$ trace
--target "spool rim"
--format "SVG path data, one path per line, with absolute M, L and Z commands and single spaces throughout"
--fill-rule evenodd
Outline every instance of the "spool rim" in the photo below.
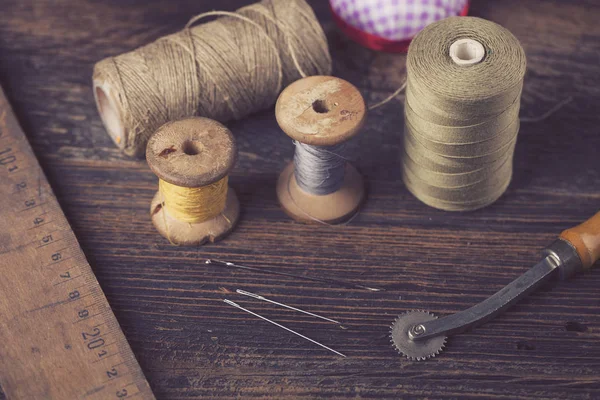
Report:
M 367 110 L 366 104 L 359 90 L 352 84 L 342 79 L 331 76 L 321 76 L 317 75 L 304 78 L 296 81 L 284 89 L 278 98 L 275 108 L 277 122 L 283 131 L 291 138 L 305 144 L 317 146 L 329 146 L 338 144 L 348 140 L 358 133 L 366 120 Z
M 160 127 L 150 139 L 147 146 L 146 157 L 149 167 L 159 178 L 174 185 L 186 187 L 202 187 L 215 182 L 225 177 L 234 166 L 237 156 L 237 146 L 230 130 L 217 121 L 202 117 L 192 117 L 170 122 Z
M 297 184 L 295 179 L 293 162 L 290 162 L 279 176 L 276 189 L 279 202 L 285 213 L 298 222 L 313 224 L 320 223 L 333 225 L 346 222 L 359 212 L 366 198 L 366 191 L 364 179 L 352 164 L 346 162 L 344 183 L 339 190 L 327 195 L 314 195 L 303 191 Z

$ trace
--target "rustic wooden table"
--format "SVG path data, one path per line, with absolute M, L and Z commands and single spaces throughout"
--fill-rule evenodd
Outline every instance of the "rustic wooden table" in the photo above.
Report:
M 152 227 L 147 209 L 158 184 L 145 162 L 126 158 L 114 146 L 104 130 L 94 104 L 91 86 L 92 65 L 105 56 L 119 54 L 181 28 L 190 16 L 215 8 L 232 10 L 250 1 L 147 1 L 3 0 L 0 6 L 0 79 L 158 399 L 257 397 L 262 398 L 522 398 L 531 399 L 600 398 L 600 273 L 595 272 L 543 289 L 474 332 L 452 337 L 441 357 L 420 363 L 403 360 L 389 344 L 388 327 L 397 314 L 413 309 L 427 309 L 441 316 L 460 311 L 484 299 L 540 260 L 540 250 L 562 231 L 594 214 L 600 208 L 600 23 L 600 5 L 595 1 L 473 1 L 471 14 L 499 22 L 521 39 L 529 59 L 521 115 L 535 117 L 571 95 L 573 101 L 542 122 L 523 124 L 516 151 L 514 180 L 505 195 L 493 206 L 471 213 L 447 213 L 424 206 L 406 191 L 400 178 L 399 148 L 402 132 L 402 98 L 372 112 L 362 135 L 357 164 L 369 181 L 369 198 L 362 212 L 350 225 L 341 227 L 307 226 L 292 222 L 278 207 L 274 188 L 278 174 L 293 154 L 292 142 L 278 129 L 271 110 L 229 125 L 239 144 L 239 161 L 231 179 L 243 206 L 241 221 L 234 233 L 223 242 L 198 248 L 172 248 Z M 325 1 L 311 1 L 328 35 L 337 75 L 357 85 L 371 104 L 384 98 L 405 80 L 405 56 L 370 52 L 345 39 L 334 27 Z M 288 272 L 340 277 L 387 288 L 379 293 L 340 288 L 286 278 L 210 268 L 201 263 L 208 256 L 254 266 L 273 266 Z M 345 360 L 222 303 L 225 296 L 349 355 Z M 345 329 L 230 293 L 238 287 L 342 320 Z

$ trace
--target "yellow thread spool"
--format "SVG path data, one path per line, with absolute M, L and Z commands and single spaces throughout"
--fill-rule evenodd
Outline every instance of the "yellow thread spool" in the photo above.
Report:
M 159 128 L 147 144 L 146 156 L 149 166 L 159 179 L 159 190 L 151 203 L 151 213 L 152 221 L 157 230 L 173 244 L 182 245 L 198 245 L 219 240 L 231 232 L 239 216 L 239 202 L 235 193 L 228 185 L 228 173 L 234 165 L 236 156 L 236 146 L 231 132 L 224 126 L 216 121 L 206 118 L 196 117 L 168 123 Z
M 228 176 L 218 181 L 205 187 L 193 188 L 180 187 L 159 179 L 159 190 L 162 194 L 164 198 L 164 205 L 172 216 L 176 219 L 184 222 L 193 223 L 203 222 L 217 216 L 225 207 L 227 195 L 227 189 Z

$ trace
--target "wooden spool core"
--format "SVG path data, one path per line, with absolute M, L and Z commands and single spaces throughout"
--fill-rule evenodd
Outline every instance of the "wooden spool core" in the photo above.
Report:
M 347 141 L 358 133 L 364 123 L 366 116 L 366 106 L 362 96 L 356 87 L 344 80 L 329 76 L 311 76 L 297 81 L 288 86 L 280 95 L 276 104 L 276 117 L 279 125 L 286 134 L 296 141 L 315 146 L 331 146 Z M 338 191 L 325 195 L 318 195 L 307 193 L 299 187 L 296 181 L 293 162 L 284 169 L 279 178 L 277 186 L 277 192 L 280 203 L 285 212 L 297 221 L 309 223 L 322 222 L 332 224 L 344 222 L 353 216 L 358 210 L 365 197 L 365 191 L 363 179 L 354 166 L 346 162 L 343 186 Z
M 174 185 L 192 188 L 206 186 L 224 178 L 232 168 L 235 162 L 237 152 L 234 139 L 230 131 L 223 125 L 211 119 L 200 117 L 194 117 L 164 124 L 149 140 L 146 152 L 147 161 L 152 171 L 161 179 Z M 225 208 L 220 214 L 206 221 L 195 223 L 182 222 L 172 217 L 163 205 L 164 199 L 161 192 L 157 192 L 151 204 L 152 221 L 157 230 L 174 244 L 183 245 L 200 245 L 208 241 L 214 242 L 226 236 L 233 228 L 239 217 L 239 202 L 233 189 L 228 188 Z
M 118 96 L 114 88 L 100 76 L 94 76 L 93 83 L 94 96 L 101 119 L 106 129 L 114 143 L 123 151 L 125 147 L 128 133 L 124 126 L 120 108 L 117 105 L 116 97 Z M 128 154 L 141 157 L 144 154 Z

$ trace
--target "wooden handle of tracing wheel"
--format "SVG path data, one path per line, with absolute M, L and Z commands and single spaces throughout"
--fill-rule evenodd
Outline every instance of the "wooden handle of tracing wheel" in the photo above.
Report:
M 600 211 L 586 221 L 579 225 L 565 230 L 560 234 L 560 238 L 567 241 L 573 245 L 576 249 L 582 262 L 584 270 L 590 268 L 594 263 L 600 259 Z

